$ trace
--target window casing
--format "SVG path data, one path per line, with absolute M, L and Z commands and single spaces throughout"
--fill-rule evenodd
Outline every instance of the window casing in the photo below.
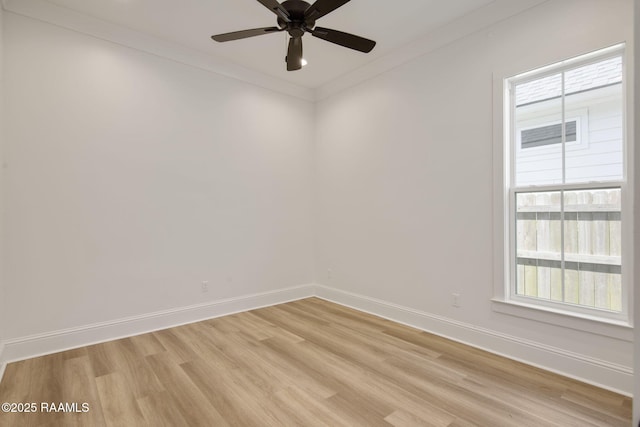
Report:
M 628 322 L 630 293 L 623 260 L 628 244 L 623 237 L 623 208 L 626 202 L 626 149 L 623 45 L 611 48 L 520 75 L 505 79 L 504 180 L 506 184 L 504 230 L 506 238 L 504 255 L 506 267 L 503 301 L 599 319 Z

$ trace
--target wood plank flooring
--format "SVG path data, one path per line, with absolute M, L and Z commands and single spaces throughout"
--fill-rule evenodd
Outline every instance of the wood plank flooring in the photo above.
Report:
M 0 387 L 0 402 L 37 403 L 38 413 L 0 413 L 0 425 L 5 426 L 343 426 L 563 426 L 630 426 L 632 399 L 509 360 L 408 327 L 315 298 L 311 298 L 9 364 Z M 77 402 L 80 412 L 41 412 L 40 403 Z M 87 402 L 90 411 L 81 413 L 81 404 Z

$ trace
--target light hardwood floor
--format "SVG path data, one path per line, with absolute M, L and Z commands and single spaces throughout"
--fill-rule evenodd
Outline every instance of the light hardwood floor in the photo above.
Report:
M 631 422 L 631 400 L 626 397 L 509 360 L 408 327 L 315 298 L 298 301 L 9 364 L 0 387 L 0 402 L 66 402 L 89 403 L 88 413 L 56 413 L 0 414 L 0 426 L 217 426 L 234 425 L 265 426 L 293 425 L 298 426 L 485 426 L 629 426 Z

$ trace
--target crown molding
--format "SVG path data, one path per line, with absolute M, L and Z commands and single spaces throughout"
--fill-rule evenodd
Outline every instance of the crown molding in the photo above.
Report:
M 122 26 L 104 21 L 54 4 L 44 0 L 0 0 L 5 10 L 128 47 L 169 59 L 223 76 L 241 81 L 311 102 L 322 100 L 456 41 L 550 0 L 497 0 L 436 29 L 392 52 L 315 89 L 296 85 L 235 64 L 225 59 L 151 36 Z
M 334 80 L 317 88 L 316 93 L 316 100 L 322 100 L 381 74 L 468 36 L 483 30 L 497 23 L 524 12 L 550 0 L 495 0 L 487 5 L 467 14 L 423 35 L 417 39 L 398 49 Z
M 107 41 L 178 62 L 223 76 L 241 81 L 307 101 L 315 102 L 315 90 L 300 86 L 242 67 L 224 59 L 174 43 L 157 38 L 122 26 L 104 21 L 42 0 L 2 0 L 2 6 L 7 11 L 45 22 Z
M 392 52 L 315 89 L 296 85 L 235 64 L 225 59 L 151 36 L 122 26 L 104 21 L 57 5 L 44 0 L 1 0 L 2 6 L 7 11 L 39 20 L 74 31 L 172 60 L 217 74 L 311 102 L 322 100 L 429 53 L 541 4 L 550 0 L 497 0 L 423 35 L 419 38 Z

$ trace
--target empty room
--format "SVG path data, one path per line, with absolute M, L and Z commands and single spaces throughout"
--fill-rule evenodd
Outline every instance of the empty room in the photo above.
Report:
M 640 340 L 632 327 L 640 318 L 640 305 L 633 295 L 640 276 L 640 156 L 635 137 L 639 2 L 630 0 L 42 0 L 0 0 L 0 425 L 5 426 L 540 426 L 639 426 L 640 407 L 632 397 L 640 391 Z

